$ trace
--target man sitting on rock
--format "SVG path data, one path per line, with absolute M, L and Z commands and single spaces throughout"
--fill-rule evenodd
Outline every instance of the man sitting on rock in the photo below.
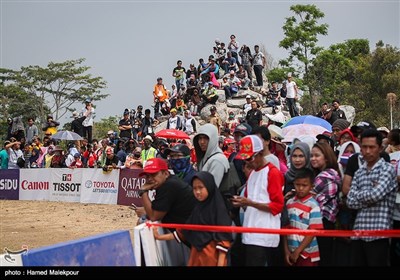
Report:
M 208 86 L 203 93 L 203 96 L 206 104 L 215 104 L 218 99 L 218 95 L 217 90 L 213 87 L 213 83 L 209 81 Z
M 241 85 L 241 81 L 236 77 L 235 72 L 236 71 L 231 70 L 228 74 L 223 77 L 228 79 L 227 81 L 229 85 L 230 86 L 224 86 L 224 88 L 226 99 L 231 99 L 232 97 L 233 96 L 238 93 L 239 87 Z
M 267 94 L 267 107 L 273 107 L 274 111 L 276 108 L 276 106 L 281 105 L 281 103 L 280 98 L 281 100 L 280 90 L 278 90 L 277 83 L 277 82 L 272 82 L 272 86 L 269 90 Z

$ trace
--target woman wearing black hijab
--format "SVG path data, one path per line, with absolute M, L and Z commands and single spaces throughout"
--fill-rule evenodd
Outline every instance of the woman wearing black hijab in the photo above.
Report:
M 157 230 L 154 230 L 155 238 L 159 240 L 169 240 L 175 237 L 178 242 L 185 241 L 191 245 L 191 251 L 188 263 L 188 266 L 226 266 L 227 262 L 226 255 L 232 239 L 231 233 L 183 230 L 179 230 L 171 234 L 159 235 Z M 212 225 L 231 226 L 232 222 L 225 205 L 224 200 L 215 183 L 213 175 L 208 172 L 202 171 L 196 174 L 192 179 L 193 193 L 197 200 L 197 204 L 186 222 L 187 224 L 206 225 Z

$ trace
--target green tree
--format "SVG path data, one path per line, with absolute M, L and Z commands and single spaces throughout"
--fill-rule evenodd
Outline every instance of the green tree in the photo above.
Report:
M 98 140 L 102 139 L 106 137 L 109 130 L 114 130 L 112 131 L 118 132 L 118 126 L 120 118 L 117 116 L 109 116 L 111 117 L 101 119 L 101 120 L 94 123 L 93 132 L 93 138 Z
M 317 103 L 329 102 L 329 105 L 334 98 L 339 98 L 342 104 L 353 104 L 355 100 L 348 93 L 352 92 L 352 85 L 355 80 L 355 68 L 360 58 L 369 55 L 369 41 L 362 39 L 347 40 L 343 43 L 332 45 L 326 50 L 321 51 L 313 61 L 313 65 L 309 67 L 308 82 L 309 86 L 313 89 L 314 96 Z
M 390 123 L 389 104 L 386 97 L 389 92 L 400 93 L 400 52 L 398 48 L 387 45 L 385 46 L 381 41 L 377 43 L 376 49 L 370 52 L 369 45 L 369 41 L 364 39 L 352 39 L 341 43 L 330 46 L 329 49 L 320 52 L 314 60 L 309 72 L 309 84 L 320 103 L 325 102 L 330 102 L 335 98 L 339 98 L 342 104 L 348 104 L 354 106 L 356 110 L 356 117 L 355 122 L 362 120 L 368 120 L 373 122 L 379 126 L 389 126 Z M 394 103 L 393 113 L 394 123 L 398 125 L 400 118 L 399 102 Z M 310 100 L 302 100 L 303 107 L 307 108 L 305 102 L 310 105 Z
M 315 56 L 324 48 L 317 46 L 318 39 L 318 35 L 327 35 L 328 31 L 328 24 L 318 24 L 318 20 L 322 19 L 325 16 L 323 12 L 318 9 L 315 5 L 294 5 L 289 8 L 295 15 L 287 18 L 283 27 L 285 38 L 279 42 L 279 46 L 289 51 L 289 57 L 285 60 L 281 60 L 280 63 L 283 67 L 290 67 L 297 68 L 299 73 L 303 73 L 303 78 L 306 85 L 308 85 L 308 77 L 309 67 L 312 63 Z M 309 87 L 311 98 L 313 101 L 313 89 Z M 312 110 L 316 111 L 315 105 Z
M 352 84 L 352 93 L 355 99 L 356 115 L 356 120 L 371 120 L 378 126 L 389 126 L 389 105 L 386 99 L 387 93 L 392 92 L 399 95 L 400 91 L 400 50 L 396 47 L 389 45 L 384 45 L 381 41 L 377 43 L 376 48 L 370 55 L 362 57 L 358 60 L 355 69 L 355 80 Z M 399 123 L 400 119 L 399 103 L 396 103 L 393 111 L 394 123 Z
M 18 116 L 22 116 L 24 121 L 29 117 L 37 118 L 36 117 L 35 113 L 37 105 L 40 104 L 40 99 L 36 95 L 32 95 L 26 92 L 20 87 L 17 85 L 12 83 L 10 80 L 9 70 L 0 69 L 0 129 L 2 136 L 1 138 L 5 138 L 8 125 L 6 120 L 9 118 L 13 118 Z M 49 110 L 45 105 L 44 108 L 45 112 L 49 112 Z
M 74 110 L 73 105 L 79 103 L 83 103 L 85 99 L 89 97 L 93 100 L 100 100 L 109 96 L 100 92 L 106 87 L 106 82 L 100 77 L 94 77 L 86 72 L 90 70 L 90 67 L 80 65 L 84 62 L 84 58 L 75 60 L 70 60 L 59 63 L 52 62 L 48 63 L 47 67 L 33 66 L 21 67 L 21 70 L 17 71 L 2 69 L 2 71 L 8 79 L 8 81 L 26 93 L 37 97 L 38 101 L 34 109 L 31 113 L 43 120 L 45 120 L 48 113 L 52 114 L 55 120 L 59 119 L 69 112 Z
M 278 83 L 285 81 L 287 77 L 287 73 L 291 72 L 295 72 L 293 68 L 288 68 L 276 67 L 269 71 L 267 75 L 268 80 L 272 82 L 273 81 L 280 82 Z M 297 81 L 296 82 L 297 84 Z

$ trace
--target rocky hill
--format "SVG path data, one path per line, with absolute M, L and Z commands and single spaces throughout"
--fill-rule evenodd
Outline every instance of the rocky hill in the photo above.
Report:
M 224 123 L 228 117 L 228 113 L 232 110 L 237 118 L 246 117 L 242 107 L 246 102 L 245 96 L 249 95 L 260 105 L 265 104 L 265 96 L 261 93 L 267 89 L 256 87 L 254 91 L 249 89 L 247 90 L 240 90 L 231 100 L 226 100 L 224 90 L 217 90 L 219 97 L 215 105 L 217 109 L 217 112 Z M 290 115 L 284 106 L 278 106 L 278 110 L 273 115 L 273 111 L 271 107 L 266 107 L 260 106 L 260 109 L 263 114 L 263 123 L 267 124 L 269 120 L 275 121 L 283 123 L 290 119 Z M 198 125 L 204 125 L 210 115 L 210 111 L 211 103 L 203 107 L 199 115 L 195 117 Z M 352 123 L 355 116 L 355 111 L 354 107 L 347 105 L 343 105 L 339 107 L 345 112 L 348 122 Z M 167 122 L 169 116 L 163 116 L 159 118 L 160 124 L 156 127 L 155 132 L 166 128 Z M 299 111 L 303 111 L 298 102 L 297 104 Z

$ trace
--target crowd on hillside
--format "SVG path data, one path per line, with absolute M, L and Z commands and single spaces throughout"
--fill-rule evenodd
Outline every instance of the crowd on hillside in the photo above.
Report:
M 235 79 L 237 70 L 249 71 L 245 53 L 252 64 L 256 81 L 246 72 L 249 80 L 235 81 L 236 85 L 244 87 L 263 84 L 258 71 L 265 63 L 260 54 L 260 65 L 255 63 L 247 45 L 240 48 L 233 34 L 225 57 L 224 44 L 217 39 L 214 56 L 209 58 L 209 64 L 196 69 L 191 64 L 192 73 L 184 69 L 180 60 L 173 72 L 176 91 L 167 92 L 160 78 L 154 88 L 155 118 L 150 117 L 151 111 L 139 105 L 136 111 L 125 110 L 118 126 L 119 132 L 109 131 L 102 140 L 92 139 L 91 132 L 94 110 L 89 99 L 81 113 L 74 113 L 73 130 L 83 137 L 83 141 L 70 142 L 65 154 L 52 138 L 58 125 L 49 117 L 46 129 L 46 136 L 41 140 L 31 118 L 24 129 L 11 130 L 0 154 L 2 169 L 23 168 L 53 168 L 57 167 L 80 168 L 101 168 L 105 171 L 116 169 L 142 169 L 146 180 L 140 192 L 144 207 L 135 210 L 144 219 L 166 223 L 181 223 L 229 226 L 233 223 L 239 226 L 275 229 L 285 228 L 306 229 L 380 230 L 400 227 L 400 198 L 398 184 L 400 176 L 400 129 L 375 128 L 373 123 L 364 121 L 352 126 L 339 106 L 339 100 L 333 100 L 332 104 L 323 104 L 317 116 L 328 121 L 332 126 L 332 134 L 328 131 L 318 135 L 302 136 L 284 144 L 279 122 L 263 124 L 259 104 L 248 95 L 244 106 L 245 118 L 240 119 L 231 111 L 227 120 L 221 120 L 214 105 L 210 107 L 210 117 L 205 125 L 197 127 L 192 115 L 199 112 L 189 100 L 189 107 L 183 104 L 199 92 L 207 98 L 207 90 L 220 87 L 212 81 L 221 68 Z M 156 227 L 153 235 L 160 240 L 176 239 L 184 248 L 191 247 L 186 263 L 190 265 L 275 266 L 283 265 L 298 266 L 347 266 L 396 266 L 400 264 L 399 239 L 380 236 L 353 236 L 349 238 L 247 233 L 239 234 L 202 232 L 170 229 L 168 233 L 161 235 Z M 155 136 L 154 129 L 161 110 L 162 114 L 168 115 L 167 128 L 185 131 L 190 139 L 160 139 Z M 288 106 L 292 116 L 298 115 L 295 106 L 297 87 L 288 74 L 286 97 L 282 97 L 280 89 L 276 96 Z M 194 76 L 194 82 L 200 77 L 200 86 L 187 93 Z M 233 83 L 223 87 L 227 98 L 231 98 Z M 276 106 L 274 99 L 265 101 L 265 105 Z M 277 84 L 272 83 L 271 90 L 277 93 Z M 202 82 L 210 72 L 210 81 Z M 176 103 L 171 102 L 176 93 Z

